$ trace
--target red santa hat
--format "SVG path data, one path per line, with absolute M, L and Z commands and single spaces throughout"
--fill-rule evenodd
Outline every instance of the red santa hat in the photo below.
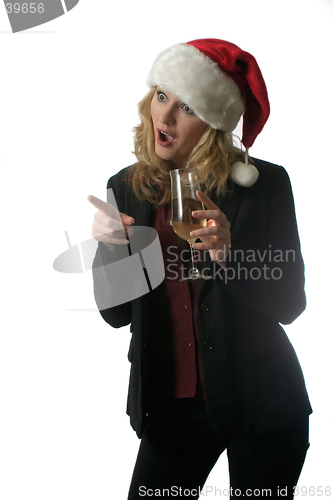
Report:
M 213 128 L 222 130 L 226 134 L 231 133 L 236 127 L 243 114 L 243 129 L 242 142 L 246 149 L 246 164 L 239 162 L 232 166 L 231 175 L 233 181 L 243 186 L 248 187 L 255 183 L 259 175 L 257 169 L 247 163 L 247 150 L 253 143 L 267 121 L 270 111 L 266 86 L 258 65 L 254 57 L 230 42 L 217 39 L 202 39 L 175 45 L 160 54 L 155 61 L 146 81 L 149 87 L 158 86 L 173 94 L 193 109 L 197 116 Z

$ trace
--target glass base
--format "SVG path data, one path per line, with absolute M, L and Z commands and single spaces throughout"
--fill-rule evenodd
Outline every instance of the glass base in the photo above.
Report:
M 206 279 L 204 280 L 212 279 L 212 276 L 204 274 L 205 275 L 201 275 L 199 271 L 196 269 L 191 269 L 189 272 L 189 276 L 187 277 L 182 278 L 179 280 L 180 282 L 185 281 L 194 281 L 200 279 Z

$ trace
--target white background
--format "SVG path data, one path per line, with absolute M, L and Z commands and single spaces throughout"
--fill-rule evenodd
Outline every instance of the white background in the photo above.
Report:
M 132 162 L 132 127 L 138 123 L 137 104 L 146 92 L 146 76 L 156 55 L 172 44 L 207 37 L 227 39 L 254 54 L 264 74 L 271 102 L 271 117 L 249 154 L 283 165 L 289 173 L 293 186 L 303 253 L 306 265 L 308 308 L 287 330 L 301 362 L 314 411 L 311 417 L 310 449 L 299 483 L 303 487 L 333 486 L 331 453 L 332 427 L 331 285 L 332 261 L 331 252 L 332 92 L 333 0 L 228 1 L 224 0 L 138 1 L 82 0 L 72 11 L 58 19 L 29 31 L 12 35 L 4 6 L 0 5 L 0 129 L 1 229 L 0 446 L 0 495 L 3 500 L 84 500 L 125 499 L 139 443 L 125 413 L 129 366 L 126 358 L 130 333 L 127 328 L 112 330 L 95 309 L 90 272 L 80 275 L 56 273 L 52 266 L 54 259 L 67 248 L 64 231 L 68 231 L 72 245 L 89 238 L 94 209 L 85 198 L 89 193 L 105 199 L 107 178 Z M 224 454 L 207 480 L 207 486 L 228 488 L 227 460 Z

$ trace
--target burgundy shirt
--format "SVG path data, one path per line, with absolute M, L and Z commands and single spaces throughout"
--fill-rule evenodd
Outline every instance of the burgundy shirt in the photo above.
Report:
M 182 268 L 187 271 L 191 266 L 191 262 L 189 244 L 177 236 L 170 225 L 171 215 L 171 209 L 170 204 L 156 209 L 154 227 L 158 233 L 163 253 L 165 268 L 165 280 L 153 293 L 153 312 L 158 330 L 154 332 L 153 345 L 153 361 L 150 370 L 152 397 L 161 397 L 186 398 L 191 397 L 204 398 L 203 387 L 203 376 L 198 325 L 197 297 L 199 286 L 199 281 L 182 282 L 178 281 L 182 276 Z M 200 251 L 196 251 L 196 256 L 199 260 Z M 200 261 L 196 263 L 200 268 Z

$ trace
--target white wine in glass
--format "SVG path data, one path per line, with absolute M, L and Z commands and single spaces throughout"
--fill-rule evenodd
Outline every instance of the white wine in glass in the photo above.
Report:
M 199 200 L 195 200 L 190 198 L 182 200 L 183 220 L 179 220 L 178 213 L 178 209 L 179 199 L 175 197 L 172 201 L 173 211 L 173 228 L 176 234 L 181 238 L 189 242 L 190 243 L 194 243 L 197 238 L 195 237 L 191 237 L 190 232 L 196 229 L 206 227 L 207 219 L 196 219 L 192 217 L 191 213 L 195 210 L 203 210 L 204 208 L 203 203 Z
M 193 250 L 192 246 L 197 238 L 190 235 L 191 231 L 205 227 L 207 223 L 207 219 L 197 219 L 192 216 L 192 211 L 197 210 L 204 210 L 205 208 L 202 202 L 196 197 L 196 191 L 200 189 L 198 179 L 197 170 L 193 168 L 189 169 L 181 169 L 173 170 L 170 172 L 171 180 L 171 203 L 172 225 L 174 232 L 181 238 L 185 240 L 189 243 L 191 252 L 192 267 L 187 278 L 183 278 L 179 281 L 187 281 L 202 278 L 209 279 L 211 276 L 202 276 L 197 268 L 195 260 L 193 257 Z

